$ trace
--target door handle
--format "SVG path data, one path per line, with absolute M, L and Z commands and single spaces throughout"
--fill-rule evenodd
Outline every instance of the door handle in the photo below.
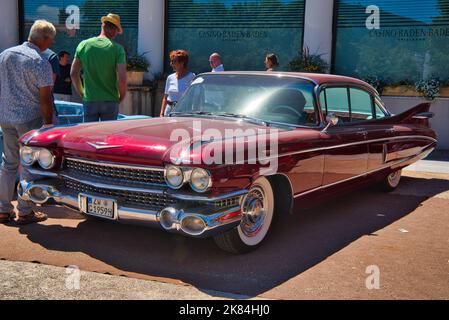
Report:
M 366 139 L 368 135 L 368 132 L 366 131 L 362 131 L 364 132 L 359 132 L 356 134 L 361 135 Z

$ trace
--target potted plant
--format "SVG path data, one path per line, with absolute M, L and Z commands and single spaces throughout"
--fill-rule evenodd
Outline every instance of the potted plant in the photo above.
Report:
M 146 51 L 145 53 L 129 57 L 127 63 L 127 70 L 128 84 L 130 85 L 141 86 L 143 83 L 144 74 L 149 71 L 150 66 L 150 62 L 148 60 L 145 56 L 147 53 Z
M 298 52 L 298 56 L 291 61 L 288 65 L 289 71 L 299 72 L 322 73 L 327 73 L 329 69 L 328 63 L 322 58 L 323 54 L 311 53 L 309 48 L 305 47 L 302 51 Z

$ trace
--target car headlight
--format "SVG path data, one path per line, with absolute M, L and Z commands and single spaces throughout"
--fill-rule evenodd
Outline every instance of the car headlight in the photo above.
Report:
M 33 148 L 25 146 L 22 146 L 20 150 L 20 157 L 22 164 L 26 166 L 30 166 L 34 164 L 36 162 L 37 158 L 37 150 Z
M 183 186 L 184 182 L 184 174 L 181 168 L 174 166 L 171 165 L 166 167 L 165 175 L 165 179 L 170 188 L 177 189 L 181 188 Z
M 201 193 L 205 192 L 211 187 L 212 183 L 212 179 L 210 174 L 207 170 L 199 168 L 195 168 L 191 173 L 190 178 L 190 184 L 193 190 Z
M 44 169 L 48 169 L 46 170 L 53 168 L 53 167 L 55 163 L 55 158 L 53 154 L 49 150 L 45 149 L 40 149 L 39 151 L 38 158 L 38 162 L 40 166 Z

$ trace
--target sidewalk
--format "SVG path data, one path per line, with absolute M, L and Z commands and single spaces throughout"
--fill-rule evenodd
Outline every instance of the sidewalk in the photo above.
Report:
M 245 296 L 236 295 L 212 291 L 201 291 L 193 287 L 152 281 L 148 281 L 108 275 L 91 272 L 79 271 L 75 269 L 64 268 L 33 263 L 15 262 L 0 260 L 0 300 L 212 300 L 235 299 L 246 299 Z
M 440 151 L 435 151 L 425 159 L 418 162 L 404 169 L 406 171 L 426 172 L 429 173 L 442 173 L 449 174 L 449 151 Z

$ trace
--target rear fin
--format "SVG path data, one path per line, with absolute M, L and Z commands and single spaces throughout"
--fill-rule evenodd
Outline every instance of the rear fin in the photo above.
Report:
M 422 103 L 400 114 L 385 119 L 384 123 L 393 124 L 419 124 L 429 126 L 429 118 L 433 115 L 429 112 L 431 105 L 430 103 Z M 429 115 L 426 117 L 417 117 L 422 114 Z

